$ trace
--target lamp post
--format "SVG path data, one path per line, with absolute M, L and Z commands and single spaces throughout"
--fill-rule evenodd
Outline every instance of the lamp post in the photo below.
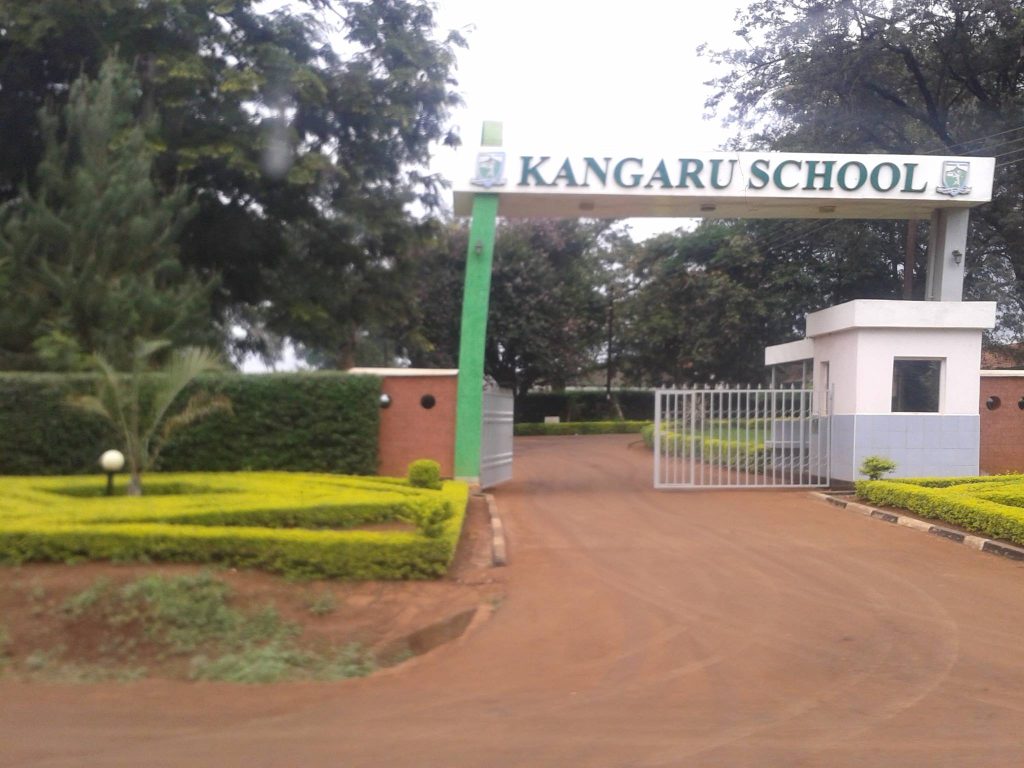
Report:
M 103 453 L 99 459 L 99 463 L 103 471 L 107 473 L 107 479 L 106 496 L 113 496 L 113 478 L 114 474 L 123 468 L 125 461 L 124 455 L 118 450 L 108 450 Z

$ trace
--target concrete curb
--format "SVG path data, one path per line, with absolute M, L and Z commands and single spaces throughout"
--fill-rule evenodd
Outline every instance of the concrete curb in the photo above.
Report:
M 499 515 L 497 505 L 493 494 L 485 493 L 484 496 L 486 500 L 491 523 L 492 537 L 492 561 L 494 566 L 503 566 L 507 564 L 507 553 L 506 542 L 503 525 Z
M 939 526 L 918 518 L 886 511 L 853 501 L 848 500 L 825 492 L 812 492 L 812 495 L 832 505 L 891 523 L 918 530 L 961 544 L 966 545 L 974 549 L 1018 561 L 1024 561 L 1024 548 Z

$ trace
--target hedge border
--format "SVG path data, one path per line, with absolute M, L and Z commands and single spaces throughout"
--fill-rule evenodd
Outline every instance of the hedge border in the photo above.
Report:
M 377 579 L 396 580 L 435 578 L 444 574 L 453 559 L 465 518 L 469 487 L 464 483 L 448 480 L 440 491 L 416 490 L 420 495 L 438 500 L 447 512 L 442 520 L 432 516 L 422 522 L 437 529 L 434 536 L 421 532 L 320 530 L 217 525 L 174 524 L 161 522 L 77 523 L 70 521 L 46 521 L 45 513 L 9 518 L 0 527 L 0 561 L 14 564 L 35 561 L 73 562 L 78 560 L 145 561 L 208 563 L 260 569 L 301 578 Z
M 379 403 L 380 381 L 378 377 L 330 372 L 257 374 L 224 373 L 203 375 L 179 396 L 182 403 L 198 389 L 227 396 L 232 402 L 232 413 L 217 413 L 174 434 L 164 447 L 157 468 L 164 471 L 252 471 L 275 470 L 374 474 L 378 466 Z M 99 416 L 74 409 L 67 404 L 71 395 L 93 392 L 95 378 L 85 374 L 3 373 L 0 377 L 0 475 L 63 475 L 96 473 L 98 456 L 108 448 L 124 449 L 117 431 Z
M 1020 494 L 1024 497 L 1024 479 L 1020 476 L 994 476 L 985 478 L 915 478 L 900 480 L 856 481 L 855 488 L 858 498 L 878 505 L 905 509 L 924 518 L 943 520 L 972 532 L 1024 546 L 1024 509 L 979 497 L 977 493 L 987 486 L 1000 485 L 1009 482 L 1020 486 Z
M 543 423 L 545 416 L 559 416 L 564 422 L 626 420 L 652 420 L 654 416 L 654 389 L 612 389 L 610 399 L 604 387 L 599 389 L 569 390 L 557 392 L 530 391 L 515 398 L 515 423 Z
M 518 423 L 514 425 L 514 435 L 519 436 L 552 436 L 575 435 L 614 434 L 638 434 L 650 423 L 646 421 L 623 421 L 618 421 L 560 422 L 554 423 Z

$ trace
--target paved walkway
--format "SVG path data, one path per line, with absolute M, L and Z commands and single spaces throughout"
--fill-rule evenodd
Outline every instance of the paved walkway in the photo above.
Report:
M 155 683 L 74 687 L 0 684 L 0 766 L 158 768 L 162 766 L 428 767 L 732 766 L 951 766 L 1021 766 L 1024 746 L 1024 566 L 830 507 L 801 492 L 656 492 L 650 490 L 649 454 L 628 445 L 631 436 L 526 438 L 517 442 L 516 481 L 497 492 L 509 537 L 508 597 L 491 620 L 453 645 L 380 677 L 342 683 L 249 687 Z

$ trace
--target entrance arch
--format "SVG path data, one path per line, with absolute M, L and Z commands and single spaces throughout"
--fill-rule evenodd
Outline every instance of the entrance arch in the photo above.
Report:
M 995 324 L 995 302 L 962 303 L 965 252 L 970 208 L 991 200 L 995 158 L 939 156 L 745 152 L 693 153 L 665 152 L 587 153 L 574 149 L 562 152 L 504 147 L 501 123 L 486 122 L 469 177 L 455 187 L 454 214 L 472 217 L 468 245 L 460 341 L 455 476 L 475 480 L 480 471 L 483 363 L 496 218 L 622 218 L 647 217 L 833 219 L 930 219 L 925 302 L 851 302 L 810 315 L 806 340 L 767 349 L 766 363 L 811 359 L 815 371 L 824 363 L 830 366 L 832 382 L 849 380 L 849 389 L 838 398 L 856 433 L 857 416 L 883 416 L 873 427 L 879 434 L 906 434 L 908 421 L 885 405 L 895 360 L 916 358 L 915 345 L 927 341 L 928 359 L 942 360 L 947 373 L 970 368 L 972 353 L 980 359 L 981 331 Z M 850 437 L 837 480 L 853 480 L 845 454 L 854 465 L 866 447 Z M 970 462 L 962 449 L 950 474 L 969 474 Z M 967 390 L 940 402 L 960 408 L 973 394 Z M 940 412 L 941 417 L 978 416 L 974 391 L 974 413 Z M 888 366 L 870 365 L 880 351 Z M 882 441 L 871 442 L 880 450 L 899 447 Z M 977 438 L 973 447 L 976 472 Z

